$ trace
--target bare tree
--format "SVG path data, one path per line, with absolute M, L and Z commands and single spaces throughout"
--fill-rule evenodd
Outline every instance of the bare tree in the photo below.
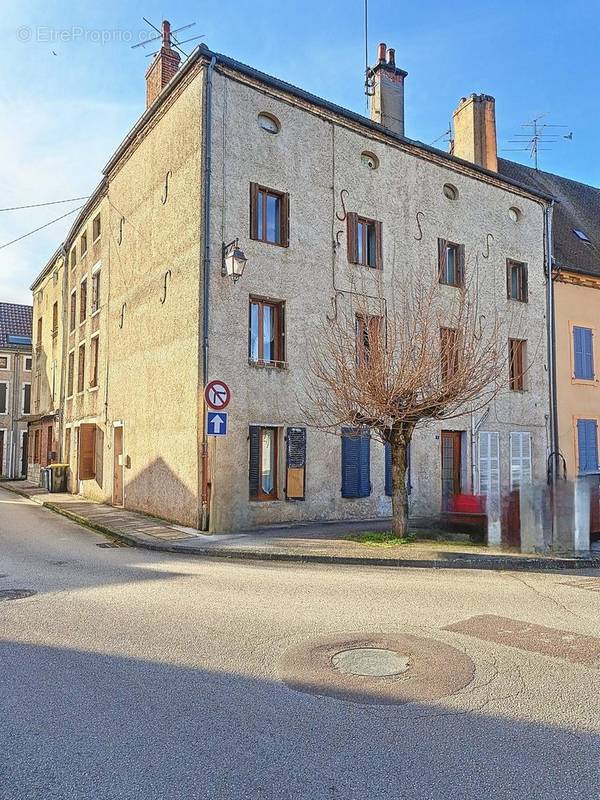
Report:
M 391 447 L 393 532 L 398 537 L 406 536 L 408 521 L 408 498 L 406 484 L 407 452 L 415 428 L 433 421 L 446 420 L 473 412 L 488 404 L 499 390 L 501 376 L 506 384 L 507 342 L 498 319 L 485 318 L 479 306 L 476 288 L 442 289 L 428 270 L 400 286 L 394 280 L 393 305 L 386 302 L 382 289 L 369 297 L 364 290 L 337 292 L 334 302 L 335 310 L 311 336 L 309 343 L 309 371 L 305 389 L 309 404 L 304 409 L 310 424 L 338 434 L 343 426 L 359 429 L 368 428 L 374 436 Z

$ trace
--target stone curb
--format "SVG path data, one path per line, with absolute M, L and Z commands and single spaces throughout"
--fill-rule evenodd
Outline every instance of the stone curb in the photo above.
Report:
M 308 563 L 331 565 L 388 567 L 397 568 L 460 569 L 511 571 L 538 571 L 577 570 L 593 568 L 600 568 L 600 558 L 594 557 L 570 558 L 551 558 L 535 556 L 505 556 L 455 555 L 449 560 L 421 558 L 383 558 L 362 556 L 330 555 L 245 549 L 233 549 L 213 547 L 208 548 L 149 541 L 88 519 L 48 501 L 36 500 L 35 496 L 13 486 L 1 486 L 7 490 L 24 497 L 89 529 L 97 531 L 134 547 L 154 551 L 212 558 L 222 560 L 269 562 Z

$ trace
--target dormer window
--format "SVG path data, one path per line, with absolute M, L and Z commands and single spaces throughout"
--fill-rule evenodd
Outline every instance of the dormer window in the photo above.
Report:
M 579 229 L 573 229 L 573 233 L 582 241 L 589 243 L 591 241 L 585 232 Z

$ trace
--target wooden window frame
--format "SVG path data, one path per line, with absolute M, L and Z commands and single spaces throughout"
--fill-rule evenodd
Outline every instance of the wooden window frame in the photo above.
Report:
M 36 347 L 40 349 L 42 345 L 43 327 L 43 318 L 39 317 L 37 321 L 36 332 Z
M 77 384 L 77 394 L 81 394 L 85 389 L 85 369 L 86 361 L 85 350 L 86 348 L 85 343 L 81 343 L 78 348 L 78 361 Z
M 382 224 L 380 221 L 361 216 L 354 212 L 348 212 L 346 221 L 347 223 L 347 239 L 348 261 L 357 265 L 379 270 L 383 270 L 382 229 Z M 375 239 L 375 263 L 368 263 L 368 231 L 370 227 L 373 231 Z M 362 226 L 361 244 L 362 248 L 362 258 L 359 258 L 359 226 Z
M 86 255 L 88 250 L 87 237 L 87 231 L 81 234 L 80 239 L 80 257 L 82 258 Z
M 91 294 L 90 315 L 92 316 L 100 311 L 101 269 L 100 264 L 99 263 L 92 271 L 91 280 Z
M 369 355 L 371 350 L 373 334 L 375 334 L 380 340 L 383 335 L 383 325 L 384 319 L 382 315 L 369 315 L 357 313 L 355 319 L 356 359 L 359 366 L 367 365 L 369 359 Z
M 5 359 L 7 363 L 3 366 L 0 365 L 0 370 L 5 371 L 11 370 L 10 369 L 10 356 L 7 354 L 0 354 L 0 359 Z
M 101 235 L 101 214 L 99 213 L 93 218 L 92 225 L 92 244 L 96 243 L 100 239 Z
M 79 291 L 80 295 L 79 308 L 79 325 L 83 324 L 87 318 L 87 294 L 88 296 L 87 287 L 87 276 L 84 276 L 80 282 L 80 287 Z
M 32 394 L 32 387 L 31 382 L 23 382 L 22 387 L 22 414 L 25 416 L 31 414 Z M 26 403 L 25 403 L 27 391 L 26 390 L 29 386 L 29 410 L 26 410 Z
M 76 266 L 77 262 L 77 258 L 76 245 L 74 245 L 70 253 L 70 267 L 72 271 Z
M 71 292 L 70 296 L 69 315 L 69 331 L 70 333 L 74 332 L 77 326 L 77 290 L 75 287 Z
M 442 326 L 440 328 L 440 367 L 442 380 L 445 384 L 450 381 L 458 371 L 460 367 L 460 338 L 458 329 Z
M 508 355 L 509 359 L 509 387 L 510 391 L 522 392 L 526 390 L 525 381 L 527 340 L 510 338 L 508 343 L 509 351 Z M 519 357 L 515 359 L 515 351 Z
M 528 303 L 528 267 L 526 263 L 511 259 L 507 259 L 506 266 L 507 298 L 514 301 L 524 303 Z M 519 270 L 518 283 L 518 296 L 514 296 L 512 292 L 512 273 L 515 269 Z
M 289 247 L 289 193 L 267 187 L 253 182 L 250 186 L 250 238 L 263 243 L 281 247 Z M 279 241 L 272 241 L 267 238 L 267 203 L 265 199 L 270 196 L 276 198 L 279 204 Z M 264 197 L 261 220 L 263 236 L 259 236 L 259 197 L 262 193 Z
M 251 427 L 259 428 L 258 443 L 258 456 L 259 471 L 257 491 L 255 495 L 250 493 L 249 498 L 251 502 L 262 501 L 275 501 L 279 500 L 279 456 L 280 444 L 279 440 L 281 428 L 271 425 L 259 425 Z M 265 493 L 262 489 L 261 471 L 262 457 L 262 435 L 265 430 L 273 431 L 274 452 L 273 467 L 273 488 L 272 493 Z
M 94 391 L 98 389 L 99 384 L 98 379 L 99 369 L 98 371 L 99 361 L 99 333 L 97 333 L 90 338 L 90 364 L 89 389 Z
M 33 360 L 32 356 L 26 356 L 24 360 L 24 364 L 23 369 L 24 372 L 31 372 L 32 370 Z M 29 361 L 29 367 L 26 366 Z
M 58 332 L 59 323 L 58 318 L 58 301 L 55 301 L 53 305 L 52 320 L 52 338 L 56 339 Z
M 598 372 L 596 362 L 595 333 L 596 329 L 594 325 L 573 321 L 569 321 L 570 342 L 571 384 L 594 385 L 597 383 L 597 376 Z M 575 339 L 575 329 L 585 329 L 591 331 L 591 345 L 592 351 L 591 355 L 592 373 L 592 377 L 588 378 L 584 377 L 577 377 L 576 372 Z
M 444 239 L 438 237 L 438 280 L 441 285 L 449 286 L 462 289 L 465 285 L 465 246 L 461 244 Z M 446 279 L 447 265 L 447 253 L 449 248 L 456 250 L 455 263 L 455 270 L 456 282 L 450 282 Z
M 67 398 L 73 397 L 75 385 L 75 380 L 74 376 L 75 372 L 75 363 L 74 359 L 75 355 L 75 350 L 73 349 L 68 352 L 67 369 Z
M 285 365 L 285 302 L 261 297 L 250 296 L 249 300 L 248 339 L 248 355 L 249 363 L 266 366 L 281 367 Z M 275 352 L 276 358 L 272 360 L 264 360 L 264 338 L 263 334 L 264 322 L 264 310 L 265 306 L 275 309 Z M 253 359 L 252 354 L 252 305 L 258 306 L 258 359 Z
M 6 380 L 2 380 L 4 381 L 0 381 L 0 386 L 5 386 L 5 403 L 4 408 L 0 407 L 0 415 L 8 415 L 10 406 L 10 397 L 9 399 L 10 391 L 10 382 Z

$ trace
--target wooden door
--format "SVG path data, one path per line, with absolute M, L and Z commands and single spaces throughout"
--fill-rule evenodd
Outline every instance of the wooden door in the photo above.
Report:
M 123 452 L 123 426 L 113 428 L 113 505 L 118 506 L 123 506 L 124 499 L 123 488 L 123 466 L 122 462 Z
M 0 431 L 0 474 L 4 474 L 4 447 L 5 441 L 4 443 L 5 431 Z
M 442 511 L 453 511 L 453 499 L 455 495 L 460 494 L 461 490 L 461 431 L 443 431 L 441 435 L 441 470 L 442 492 Z
M 21 465 L 21 476 L 26 478 L 27 474 L 28 454 L 28 433 L 25 431 L 22 435 Z

